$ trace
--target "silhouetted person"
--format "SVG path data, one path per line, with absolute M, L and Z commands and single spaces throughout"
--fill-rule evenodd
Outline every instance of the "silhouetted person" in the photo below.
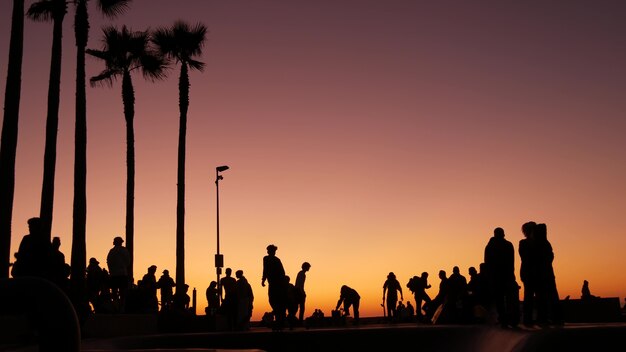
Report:
M 394 316 L 395 321 L 399 322 L 403 321 L 406 317 L 406 307 L 402 300 L 399 300 L 395 309 L 395 318 Z
M 18 251 L 15 255 L 16 260 L 12 267 L 12 277 L 35 276 L 45 278 L 49 278 L 49 268 L 48 263 L 51 250 L 51 245 L 42 232 L 42 223 L 39 217 L 34 217 L 27 220 L 29 233 L 24 236 L 20 243 Z
M 232 268 L 225 268 L 225 277 L 221 278 L 220 282 L 220 286 L 223 291 L 223 298 L 221 303 L 220 312 L 225 316 L 227 320 L 227 324 L 230 330 L 234 330 L 235 326 L 237 311 L 237 306 L 236 283 L 236 279 L 232 275 Z
M 237 270 L 235 275 L 237 279 L 236 284 L 237 305 L 236 326 L 236 330 L 248 330 L 251 317 L 252 316 L 254 296 L 252 288 L 248 281 L 244 275 L 243 270 Z
M 168 310 L 171 306 L 173 298 L 173 289 L 175 286 L 175 282 L 169 274 L 169 270 L 165 269 L 157 282 L 157 287 L 160 291 L 161 303 L 161 311 Z
M 546 224 L 541 223 L 536 225 L 535 232 L 535 247 L 537 259 L 538 276 L 537 295 L 537 321 L 540 325 L 551 324 L 559 325 L 563 324 L 562 314 L 560 304 L 560 300 L 556 284 L 556 280 L 553 267 L 554 253 L 551 245 L 547 238 L 547 228 Z
M 534 312 L 536 307 L 536 300 L 538 280 L 538 268 L 534 237 L 534 233 L 536 228 L 536 224 L 533 220 L 522 224 L 521 230 L 524 238 L 519 241 L 518 250 L 520 258 L 520 277 L 524 289 L 522 315 L 523 319 L 523 324 L 527 326 L 532 326 L 535 322 Z
M 219 309 L 220 305 L 219 294 L 218 288 L 217 281 L 211 281 L 210 285 L 206 288 L 206 295 L 208 306 L 206 311 L 207 315 L 212 316 L 216 314 Z
M 89 259 L 89 263 L 86 269 L 86 281 L 88 300 L 97 314 L 102 312 L 102 302 L 101 298 L 103 290 L 109 290 L 106 281 L 107 279 L 103 270 L 99 265 L 97 259 L 93 257 Z M 110 299 L 110 295 L 108 295 L 108 299 Z
M 448 293 L 449 309 L 450 307 L 449 315 L 452 322 L 458 323 L 463 321 L 465 317 L 463 310 L 466 303 L 465 301 L 467 297 L 467 279 L 460 273 L 460 269 L 458 266 L 454 266 L 451 274 L 448 279 L 449 287 Z
M 360 296 L 357 291 L 351 288 L 346 285 L 342 285 L 340 291 L 340 297 L 336 305 L 335 311 L 343 304 L 343 310 L 345 315 L 348 316 L 350 315 L 350 307 L 353 307 L 354 314 L 353 316 L 355 325 L 359 323 L 359 314 Z
M 142 311 L 149 313 L 154 313 L 158 312 L 157 282 L 155 273 L 156 275 L 157 265 L 151 265 L 148 269 L 146 274 L 142 278 L 141 282 L 142 296 L 142 300 L 141 304 L 143 308 Z
M 517 297 L 518 293 L 518 287 L 515 280 L 514 263 L 515 251 L 512 243 L 505 239 L 505 233 L 503 229 L 499 227 L 494 229 L 493 234 L 485 248 L 484 257 L 485 268 L 489 284 L 496 309 L 499 324 L 503 327 L 512 326 L 516 326 L 519 322 L 519 306 Z
M 399 292 L 401 300 L 403 300 L 403 295 L 401 286 L 394 273 L 390 272 L 387 277 L 383 285 L 383 302 L 385 302 L 385 295 L 386 297 L 386 306 L 387 314 L 389 321 L 398 321 L 397 312 L 398 292 Z
M 407 300 L 406 307 L 406 315 L 407 319 L 404 320 L 408 321 L 412 321 L 415 314 L 415 309 L 409 300 Z
M 589 286 L 589 282 L 586 280 L 584 280 L 583 283 L 581 291 L 581 299 L 584 300 L 588 300 L 592 299 L 597 298 L 597 297 L 591 294 Z
M 287 286 L 287 321 L 291 330 L 296 325 L 297 319 L 296 314 L 298 309 L 297 292 L 295 285 L 291 283 L 289 276 L 286 276 Z
M 270 306 L 272 307 L 275 322 L 273 330 L 283 330 L 286 317 L 287 303 L 287 284 L 285 272 L 283 265 L 280 259 L 275 255 L 278 248 L 275 245 L 271 244 L 267 246 L 267 254 L 263 259 L 263 265 L 262 286 L 265 287 L 266 280 L 268 283 L 268 294 Z
M 304 287 L 305 287 L 306 273 L 310 270 L 311 264 L 305 261 L 301 266 L 301 270 L 297 274 L 295 282 L 295 286 L 297 290 L 296 292 L 296 296 L 298 311 L 298 318 L 301 324 L 303 321 L 305 312 L 306 294 Z
M 445 309 L 445 306 L 447 302 L 448 290 L 448 281 L 447 274 L 445 270 L 439 270 L 438 276 L 440 280 L 439 289 L 437 294 L 425 308 L 427 317 L 427 320 L 434 322 L 439 319 L 439 318 Z M 441 312 L 439 317 L 435 317 L 435 313 L 441 306 Z M 442 318 L 440 322 L 444 322 L 446 320 Z
M 128 249 L 121 244 L 125 241 L 119 236 L 114 238 L 113 243 L 114 247 L 110 249 L 107 258 L 107 262 L 110 278 L 110 284 L 112 299 L 117 308 L 117 311 L 124 312 L 126 300 L 130 282 L 129 274 L 130 260 L 130 255 Z
M 467 295 L 464 307 L 466 316 L 471 320 L 469 321 L 478 322 L 485 318 L 482 316 L 485 307 L 483 305 L 484 300 L 483 295 L 483 285 L 481 282 L 482 279 L 480 274 L 474 266 L 468 268 L 468 273 L 470 278 L 467 284 Z
M 69 278 L 71 271 L 70 265 L 65 261 L 65 256 L 60 249 L 61 243 L 60 237 L 53 237 L 51 243 L 50 262 L 48 263 L 50 272 L 49 273 L 49 278 L 61 288 L 64 292 L 68 293 L 69 287 Z
M 428 282 L 428 276 L 429 276 L 427 272 L 423 272 L 420 276 L 415 276 L 409 280 L 407 287 L 413 292 L 415 301 L 415 314 L 418 322 L 424 322 L 424 316 L 422 312 L 423 303 L 427 304 L 431 302 L 430 296 L 426 293 L 426 289 L 430 288 L 432 286 Z
M 115 308 L 113 303 L 113 299 L 111 291 L 110 279 L 110 275 L 107 269 L 103 267 L 102 270 L 103 282 L 103 286 L 100 293 L 100 297 L 99 302 L 100 312 L 105 313 L 115 313 Z
M 186 315 L 190 313 L 190 296 L 188 295 L 188 291 L 189 285 L 183 284 L 180 289 L 181 290 L 177 289 L 173 297 L 172 310 L 178 313 L 182 313 Z

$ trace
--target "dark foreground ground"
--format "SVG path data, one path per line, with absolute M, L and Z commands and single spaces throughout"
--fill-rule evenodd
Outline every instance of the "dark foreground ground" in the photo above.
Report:
M 191 330 L 196 332 L 159 332 L 154 316 L 128 315 L 98 316 L 79 338 L 78 346 L 58 349 L 59 344 L 47 344 L 47 349 L 35 343 L 39 339 L 28 327 L 28 322 L 22 319 L 0 320 L 1 333 L 10 343 L 0 343 L 0 351 L 28 352 L 39 351 L 110 352 L 116 351 L 159 352 L 193 351 L 197 352 L 220 351 L 256 351 L 277 352 L 292 351 L 315 352 L 338 351 L 447 351 L 498 352 L 555 351 L 559 352 L 626 351 L 626 321 L 607 322 L 567 323 L 559 327 L 502 328 L 494 324 L 435 325 L 412 322 L 392 324 L 387 323 L 381 318 L 365 318 L 358 327 L 348 323 L 341 325 L 302 327 L 276 332 L 257 323 L 247 331 L 236 332 L 228 331 Z M 16 339 L 17 335 L 25 333 L 26 339 Z
M 626 323 L 586 323 L 566 324 L 562 327 L 556 327 L 525 329 L 503 329 L 497 326 L 477 325 L 426 325 L 414 323 L 397 324 L 363 324 L 359 326 L 332 327 L 311 329 L 297 328 L 276 333 L 265 327 L 256 327 L 244 332 L 214 332 L 165 334 L 104 338 L 84 339 L 80 351 L 91 352 L 128 351 L 197 351 L 240 350 L 273 352 L 292 351 L 309 351 L 313 352 L 330 351 L 487 351 L 503 352 L 508 351 L 563 351 L 567 352 L 580 351 L 626 351 Z

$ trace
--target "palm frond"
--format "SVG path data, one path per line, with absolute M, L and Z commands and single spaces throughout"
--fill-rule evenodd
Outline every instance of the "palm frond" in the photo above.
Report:
M 90 55 L 97 58 L 104 60 L 108 57 L 108 53 L 104 51 L 100 50 L 92 49 L 86 49 L 85 52 Z
M 166 64 L 166 62 L 162 56 L 153 54 L 149 54 L 147 55 L 143 55 L 139 58 L 141 71 L 145 79 L 151 80 L 152 81 L 161 80 L 167 77 L 168 69 L 169 68 Z
M 106 17 L 110 18 L 114 18 L 123 13 L 130 7 L 130 2 L 133 0 L 99 0 L 97 5 L 101 13 L 103 13 Z
M 111 87 L 119 74 L 120 73 L 115 73 L 108 70 L 106 70 L 100 73 L 100 74 L 90 78 L 90 85 L 93 87 L 100 86 L 104 86 Z
M 188 60 L 188 64 L 191 69 L 197 70 L 201 72 L 203 72 L 205 65 L 205 64 L 206 63 L 195 60 Z
M 152 41 L 162 55 L 179 63 L 187 63 L 190 68 L 202 71 L 205 64 L 194 59 L 195 56 L 201 56 L 203 47 L 206 37 L 207 29 L 205 25 L 198 23 L 192 26 L 181 20 L 177 20 L 170 28 L 160 28 L 155 31 L 152 36 Z
M 27 11 L 26 16 L 32 20 L 40 22 L 44 22 L 51 21 L 53 17 L 54 3 L 50 0 L 42 0 L 32 4 Z

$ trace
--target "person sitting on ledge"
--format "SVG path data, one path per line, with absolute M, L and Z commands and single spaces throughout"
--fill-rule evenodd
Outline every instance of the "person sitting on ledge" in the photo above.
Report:
M 589 300 L 593 299 L 598 298 L 598 297 L 591 294 L 590 291 L 589 286 L 589 282 L 586 280 L 584 280 L 581 292 L 582 292 L 581 299 L 584 300 Z

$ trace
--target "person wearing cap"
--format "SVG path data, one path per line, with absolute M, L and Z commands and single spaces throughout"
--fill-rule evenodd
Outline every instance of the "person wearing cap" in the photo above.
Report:
M 124 312 L 125 308 L 125 303 L 130 281 L 128 274 L 131 263 L 129 250 L 121 244 L 125 241 L 120 237 L 118 236 L 113 239 L 113 248 L 110 249 L 107 258 L 107 263 L 109 271 L 112 299 L 117 307 L 117 311 Z
M 173 279 L 169 275 L 169 271 L 167 269 L 163 270 L 163 271 L 161 276 L 157 282 L 157 286 L 160 290 L 161 298 L 161 311 L 168 310 L 171 306 L 173 298 L 173 287 L 175 287 L 175 283 Z
M 301 324 L 304 319 L 305 306 L 306 298 L 306 293 L 304 289 L 305 282 L 306 278 L 306 272 L 308 272 L 311 266 L 309 262 L 305 262 L 301 265 L 301 269 L 297 274 L 295 282 L 296 293 L 296 297 L 298 309 L 298 319 Z
M 263 257 L 263 265 L 262 286 L 265 287 L 266 280 L 268 283 L 268 295 L 270 306 L 272 307 L 275 323 L 273 330 L 282 330 L 284 327 L 286 316 L 288 293 L 288 285 L 284 268 L 280 259 L 276 256 L 277 246 L 271 244 L 266 247 L 267 255 Z

